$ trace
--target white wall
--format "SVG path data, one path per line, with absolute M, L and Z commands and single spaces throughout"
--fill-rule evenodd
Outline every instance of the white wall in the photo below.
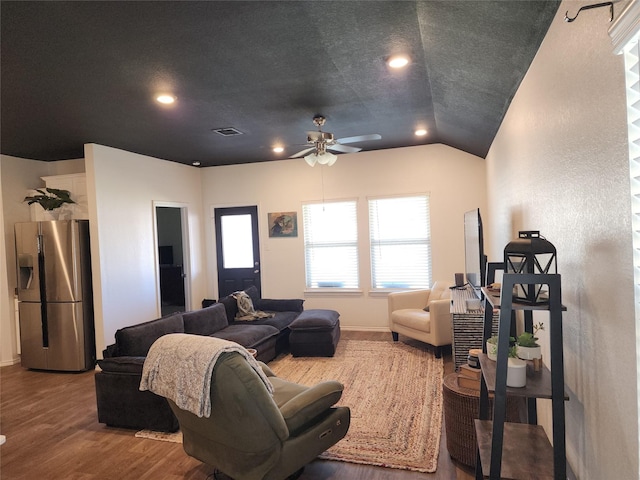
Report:
M 568 24 L 563 21 L 564 11 L 575 12 L 582 3 L 564 2 L 512 103 L 487 158 L 490 222 L 493 238 L 489 258 L 501 259 L 504 246 L 521 230 L 538 230 L 557 247 L 558 270 L 562 275 L 563 301 L 568 310 L 563 316 L 566 389 L 571 399 L 566 403 L 567 453 L 571 468 L 579 479 L 638 479 L 638 440 L 637 387 L 629 179 L 623 57 L 613 55 L 611 42 L 607 34 L 607 8 L 581 14 L 575 22 Z M 550 435 L 550 407 L 547 401 L 539 402 L 541 419 Z M 548 350 L 548 336 L 543 346 Z
M 1 155 L 0 160 L 0 183 L 1 187 L 0 214 L 0 224 L 2 228 L 2 238 L 0 242 L 0 358 L 0 366 L 16 363 L 19 359 L 17 354 L 16 327 L 14 312 L 14 294 L 17 283 L 15 265 L 15 247 L 14 226 L 16 222 L 30 221 L 30 208 L 23 200 L 29 190 L 44 187 L 44 183 L 40 177 L 44 176 L 77 173 L 84 172 L 84 163 L 82 159 L 53 162 L 36 161 Z
M 209 279 L 208 294 L 217 299 L 216 263 L 213 219 L 213 207 L 257 205 L 259 210 L 263 297 L 268 298 L 306 298 L 305 308 L 330 308 L 341 312 L 341 326 L 348 328 L 387 330 L 387 296 L 369 296 L 370 283 L 367 197 L 428 192 L 430 196 L 433 267 L 433 280 L 443 279 L 453 282 L 454 273 L 464 270 L 463 219 L 464 212 L 479 207 L 484 211 L 486 207 L 485 162 L 480 158 L 440 144 L 431 145 L 340 155 L 333 167 L 309 166 L 301 159 L 207 168 L 203 169 L 203 199 L 208 218 L 205 227 Z M 298 238 L 268 238 L 268 212 L 297 211 L 299 225 L 302 221 L 301 206 L 303 202 L 321 200 L 358 199 L 361 295 L 332 296 L 304 293 L 305 277 L 303 231 L 300 225 Z
M 85 150 L 92 252 L 100 252 L 92 257 L 97 348 L 99 356 L 104 346 L 113 343 L 115 331 L 119 328 L 159 317 L 159 281 L 156 275 L 158 265 L 155 241 L 155 231 L 153 202 L 174 202 L 188 209 L 189 248 L 191 261 L 191 308 L 198 308 L 206 290 L 202 229 L 203 224 L 200 169 L 94 144 L 87 144 Z

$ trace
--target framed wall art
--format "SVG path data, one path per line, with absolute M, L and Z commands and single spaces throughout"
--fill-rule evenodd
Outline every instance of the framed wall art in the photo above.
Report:
M 269 237 L 298 237 L 297 216 L 297 212 L 275 212 L 273 213 L 268 213 Z

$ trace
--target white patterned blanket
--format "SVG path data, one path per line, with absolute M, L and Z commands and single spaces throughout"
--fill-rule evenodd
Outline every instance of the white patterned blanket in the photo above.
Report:
M 273 393 L 273 387 L 258 363 L 246 349 L 237 343 L 213 337 L 185 334 L 169 334 L 161 337 L 152 345 L 145 360 L 139 390 L 149 390 L 158 395 L 171 399 L 179 407 L 195 414 L 199 417 L 209 417 L 211 412 L 210 392 L 212 372 L 219 357 L 224 352 L 238 352 L 243 355 L 262 380 L 270 393 Z

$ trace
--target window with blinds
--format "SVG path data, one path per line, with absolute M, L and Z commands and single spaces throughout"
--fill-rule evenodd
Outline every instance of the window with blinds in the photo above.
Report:
M 311 203 L 304 204 L 302 208 L 303 214 L 304 239 L 306 274 L 306 287 L 312 289 L 338 288 L 347 289 L 359 288 L 358 263 L 357 212 L 357 201 L 341 201 L 337 202 Z
M 431 284 L 431 251 L 429 201 L 428 195 L 415 195 L 417 196 L 369 199 L 369 219 L 372 279 L 373 289 L 406 288 L 428 288 Z
M 628 42 L 624 49 L 624 56 L 626 72 L 626 90 L 627 102 L 629 158 L 631 203 L 631 216 L 635 293 L 635 307 L 636 327 L 640 327 L 640 46 L 636 37 Z M 640 386 L 640 375 L 637 380 Z

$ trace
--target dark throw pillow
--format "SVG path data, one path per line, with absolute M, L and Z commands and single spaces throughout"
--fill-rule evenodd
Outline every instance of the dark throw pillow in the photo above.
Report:
M 226 311 L 224 305 L 219 302 L 214 305 L 198 310 L 183 313 L 184 329 L 185 333 L 209 336 L 218 331 L 228 326 Z

